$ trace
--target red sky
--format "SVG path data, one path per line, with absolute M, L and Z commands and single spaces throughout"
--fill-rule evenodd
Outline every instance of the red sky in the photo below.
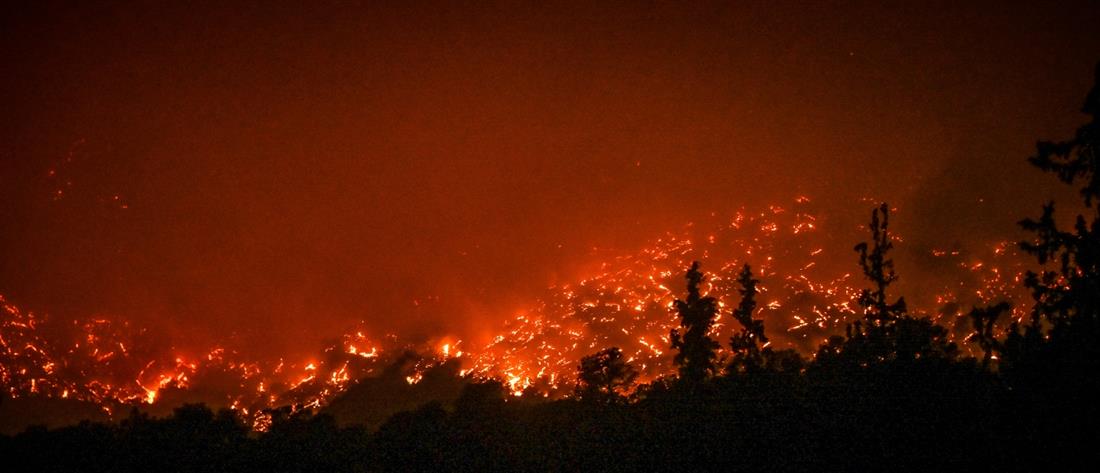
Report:
M 181 344 L 228 335 L 261 352 L 306 351 L 356 321 L 412 337 L 450 332 L 473 333 L 526 305 L 541 287 L 576 277 L 593 261 L 592 247 L 630 249 L 701 215 L 808 195 L 845 218 L 862 219 L 870 209 L 852 205 L 862 196 L 888 200 L 902 208 L 901 223 L 915 241 L 972 244 L 1013 235 L 1015 220 L 1037 213 L 1052 181 L 1024 163 L 1036 139 L 1067 137 L 1084 119 L 1078 112 L 1100 55 L 1100 9 L 1095 2 L 1059 2 L 1058 8 L 963 2 L 806 2 L 529 4 L 513 2 L 479 4 L 308 2 L 308 6 L 271 6 L 272 2 L 199 2 L 75 7 L 57 1 L 0 12 L 0 293 L 25 307 L 67 318 L 107 314 L 170 330 Z

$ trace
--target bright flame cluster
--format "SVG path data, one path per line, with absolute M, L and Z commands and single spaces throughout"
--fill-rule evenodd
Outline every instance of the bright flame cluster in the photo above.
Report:
M 501 332 L 484 346 L 473 347 L 454 337 L 417 345 L 405 344 L 392 334 L 373 340 L 357 327 L 312 360 L 259 362 L 218 346 L 199 356 L 185 357 L 159 347 L 144 330 L 103 318 L 73 323 L 64 336 L 45 337 L 39 327 L 48 321 L 0 299 L 0 385 L 9 397 L 40 396 L 93 402 L 109 413 L 120 406 L 139 403 L 173 405 L 183 402 L 221 402 L 253 418 L 258 429 L 264 425 L 263 409 L 283 405 L 318 408 L 362 378 L 377 374 L 400 354 L 412 350 L 422 355 L 409 369 L 405 381 L 415 385 L 427 369 L 449 359 L 461 358 L 466 376 L 500 378 L 518 396 L 528 391 L 557 396 L 571 390 L 579 358 L 608 346 L 619 346 L 646 381 L 672 372 L 669 331 L 679 324 L 672 302 L 685 292 L 683 273 L 692 260 L 702 261 L 708 278 L 704 291 L 719 300 L 720 313 L 711 335 L 724 345 L 736 327 L 728 313 L 738 303 L 735 278 L 744 263 L 750 264 L 761 283 L 758 309 L 774 346 L 808 352 L 856 316 L 858 290 L 865 285 L 850 251 L 852 242 L 825 231 L 808 198 L 800 197 L 788 206 L 773 205 L 758 211 L 739 210 L 729 218 L 685 226 L 682 231 L 666 234 L 637 253 L 609 258 L 598 273 L 574 283 L 551 287 L 527 311 L 507 320 Z M 965 314 L 971 306 L 1004 300 L 1015 301 L 1015 318 L 1027 313 L 1020 281 L 1025 266 L 1011 243 L 997 242 L 984 254 L 965 254 L 960 250 L 935 249 L 917 254 L 925 266 L 943 269 L 921 278 L 917 293 L 933 295 L 910 301 L 911 310 L 949 326 L 960 342 L 970 330 Z

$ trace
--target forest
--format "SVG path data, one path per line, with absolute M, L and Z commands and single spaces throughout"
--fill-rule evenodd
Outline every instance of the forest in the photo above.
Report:
M 1040 141 L 1029 163 L 1079 192 L 1081 213 L 1067 219 L 1049 202 L 1019 224 L 1032 237 L 1018 244 L 1036 263 L 1022 283 L 1034 298 L 1028 317 L 1014 321 L 1007 303 L 972 308 L 968 351 L 950 339 L 947 328 L 908 312 L 904 297 L 891 289 L 901 272 L 892 260 L 891 207 L 884 203 L 871 210 L 866 241 L 854 245 L 852 257 L 865 279 L 858 301 L 862 316 L 808 355 L 769 346 L 769 327 L 757 314 L 758 279 L 746 263 L 737 279 L 739 304 L 724 312 L 704 289 L 706 260 L 685 269 L 683 293 L 672 307 L 681 324 L 669 335 L 677 374 L 637 385 L 637 371 L 617 347 L 607 347 L 580 360 L 573 394 L 557 400 L 535 395 L 512 396 L 502 380 L 466 378 L 456 399 L 431 403 L 391 416 L 377 427 L 338 424 L 329 412 L 291 406 L 271 410 L 266 432 L 255 432 L 236 411 L 189 403 L 160 418 L 136 410 L 116 423 L 88 421 L 62 428 L 32 427 L 17 435 L 0 437 L 0 452 L 8 471 L 466 471 L 832 470 L 963 468 L 990 471 L 1070 468 L 1077 471 L 1098 460 L 1100 335 L 1100 184 L 1097 180 L 1100 139 L 1100 66 L 1082 111 L 1091 119 L 1065 141 Z M 729 319 L 736 332 L 728 339 L 715 339 L 711 327 L 720 317 Z

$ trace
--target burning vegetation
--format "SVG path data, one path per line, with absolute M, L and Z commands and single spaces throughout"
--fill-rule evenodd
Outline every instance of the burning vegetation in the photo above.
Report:
M 102 317 L 64 324 L 20 308 L 0 296 L 4 311 L 0 333 L 0 385 L 11 398 L 35 397 L 68 399 L 92 403 L 109 416 L 137 405 L 161 413 L 186 402 L 204 402 L 237 410 L 262 429 L 265 410 L 285 405 L 317 410 L 364 378 L 377 376 L 401 358 L 401 376 L 409 385 L 419 383 L 426 370 L 456 359 L 461 366 L 458 375 L 471 379 L 499 378 L 513 395 L 563 396 L 573 392 L 578 364 L 583 357 L 607 347 L 620 347 L 622 359 L 638 371 L 638 382 L 649 382 L 674 372 L 670 331 L 679 324 L 674 304 L 684 268 L 697 259 L 706 262 L 709 277 L 700 289 L 716 300 L 718 316 L 707 335 L 724 341 L 738 328 L 732 314 L 739 301 L 738 272 L 748 262 L 759 280 L 756 315 L 771 327 L 768 347 L 795 349 L 806 355 L 861 315 L 858 302 L 860 279 L 852 270 L 844 242 L 806 196 L 785 204 L 754 210 L 742 208 L 725 219 L 716 216 L 664 235 L 639 252 L 610 257 L 594 275 L 573 283 L 549 287 L 530 309 L 512 317 L 487 344 L 479 347 L 451 335 L 427 342 L 411 343 L 391 334 L 375 337 L 364 327 L 353 328 L 315 357 L 301 360 L 257 360 L 230 348 L 216 345 L 197 355 L 187 355 L 157 344 L 154 334 L 123 321 Z M 994 242 L 982 255 L 936 249 L 915 257 L 938 271 L 923 278 L 925 287 L 937 287 L 933 297 L 915 300 L 910 310 L 945 325 L 959 342 L 972 331 L 965 311 L 972 306 L 1022 301 L 1023 260 L 1008 242 Z M 732 355 L 723 347 L 715 355 L 725 361 Z M 1018 308 L 1013 318 L 1020 320 L 1027 313 Z
M 894 245 L 904 241 L 891 226 L 892 208 L 883 203 L 872 210 L 867 241 L 856 245 L 859 276 L 831 266 L 824 256 L 833 246 L 808 198 L 754 212 L 742 210 L 716 225 L 691 225 L 681 233 L 665 235 L 644 251 L 608 261 L 596 276 L 550 289 L 536 307 L 508 322 L 502 332 L 483 347 L 446 337 L 424 344 L 408 344 L 391 335 L 376 340 L 355 329 L 311 360 L 262 363 L 220 346 L 194 358 L 158 348 L 145 330 L 102 318 L 60 326 L 3 300 L 0 377 L 7 400 L 39 399 L 84 402 L 109 416 L 129 405 L 126 417 L 54 430 L 30 429 L 14 437 L 0 436 L 0 453 L 26 464 L 108 471 L 123 470 L 391 471 L 457 469 L 478 471 L 683 469 L 687 465 L 734 465 L 734 470 L 851 468 L 870 469 L 892 462 L 909 467 L 1013 470 L 1023 464 L 1074 465 L 1095 455 L 1100 327 L 1100 219 L 1095 157 L 1097 128 L 1095 119 L 1068 142 L 1040 143 L 1033 164 L 1080 188 L 1086 210 L 1069 230 L 1057 223 L 1053 204 L 1044 205 L 1042 217 L 1020 222 L 1033 238 L 1020 243 L 1021 251 L 1038 259 L 1038 268 L 1021 271 L 1018 255 L 1002 242 L 983 255 L 934 249 L 926 257 L 955 269 L 928 299 L 900 297 Z M 1031 293 L 1031 312 L 1012 312 L 1017 290 Z M 1100 95 L 1094 88 L 1084 110 L 1095 118 L 1100 111 Z M 155 417 L 145 411 L 178 405 L 169 416 Z M 196 400 L 226 406 L 215 414 Z M 368 409 L 388 402 L 397 413 Z M 705 274 L 699 260 L 711 262 L 713 272 Z M 339 426 L 337 416 L 359 421 Z

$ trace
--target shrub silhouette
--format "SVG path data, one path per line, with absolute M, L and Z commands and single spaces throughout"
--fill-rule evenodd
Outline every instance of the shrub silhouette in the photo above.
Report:
M 578 381 L 575 393 L 576 397 L 583 400 L 601 403 L 614 403 L 626 401 L 622 393 L 631 387 L 638 375 L 637 371 L 626 362 L 621 351 L 618 347 L 610 347 L 582 358 L 579 364 L 577 377 Z

